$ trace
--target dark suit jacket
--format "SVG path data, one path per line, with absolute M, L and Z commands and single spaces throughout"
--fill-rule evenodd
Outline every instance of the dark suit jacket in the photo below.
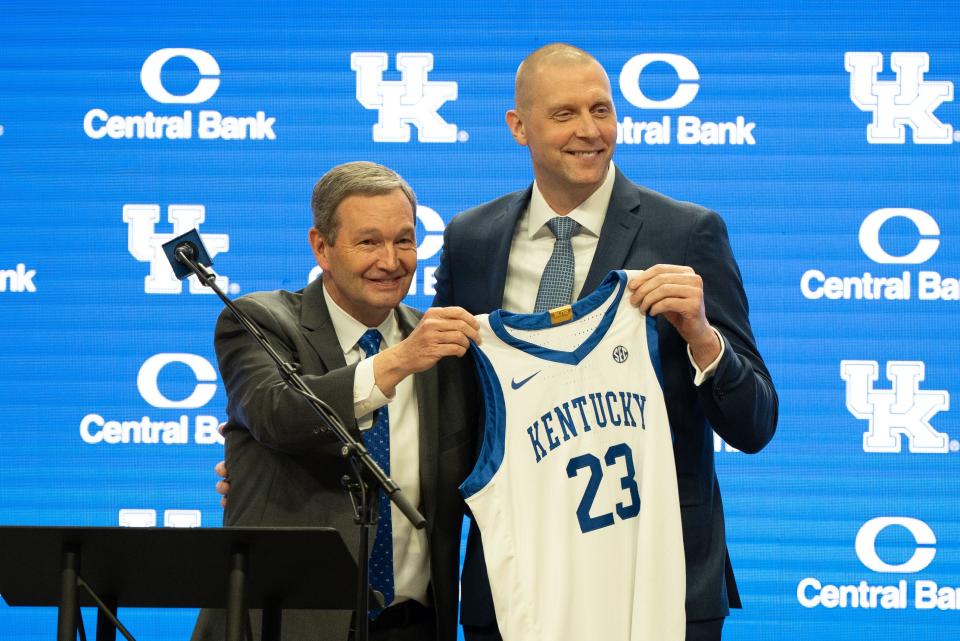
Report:
M 687 616 L 690 621 L 725 617 L 729 606 L 740 607 L 740 601 L 726 548 L 722 504 L 714 466 L 713 430 L 729 444 L 745 452 L 757 452 L 773 437 L 777 420 L 778 401 L 770 376 L 756 347 L 748 319 L 748 307 L 739 271 L 730 247 L 724 223 L 718 215 L 692 203 L 679 202 L 629 182 L 618 170 L 598 246 L 581 295 L 590 294 L 611 269 L 643 269 L 659 263 L 689 265 L 703 278 L 706 314 L 711 324 L 723 335 L 726 347 L 714 376 L 698 388 L 693 385 L 693 372 L 683 339 L 664 318 L 657 321 L 666 400 L 674 441 L 687 569 Z M 437 275 L 435 306 L 459 305 L 476 314 L 489 312 L 501 307 L 512 233 L 532 194 L 531 188 L 505 196 L 458 215 L 446 229 L 443 253 Z M 462 577 L 461 621 L 466 625 L 487 626 L 495 620 L 477 531 L 471 530 Z
M 334 435 L 314 433 L 319 421 L 306 402 L 282 382 L 272 361 L 243 329 L 227 309 L 218 320 L 214 344 L 227 393 L 226 464 L 231 476 L 231 489 L 224 520 L 228 526 L 332 526 L 339 530 L 356 557 L 359 536 L 350 500 L 341 487 L 341 477 L 349 472 Z M 469 471 L 475 447 L 476 428 L 475 383 L 469 359 L 443 359 L 434 368 L 413 377 L 419 406 L 421 511 L 428 521 L 427 533 L 430 555 L 432 597 L 436 607 L 438 639 L 455 641 L 460 533 L 464 506 L 457 488 Z M 251 294 L 235 301 L 254 320 L 283 358 L 300 365 L 300 375 L 315 395 L 330 404 L 359 441 L 361 436 L 354 418 L 353 391 L 355 365 L 347 367 L 324 300 L 320 279 L 299 292 L 276 291 Z M 285 611 L 282 629 L 284 639 L 346 640 L 351 612 L 332 613 Z M 194 638 L 222 638 L 223 613 L 202 613 Z M 397 311 L 401 332 L 408 335 L 419 320 L 419 312 L 402 305 Z

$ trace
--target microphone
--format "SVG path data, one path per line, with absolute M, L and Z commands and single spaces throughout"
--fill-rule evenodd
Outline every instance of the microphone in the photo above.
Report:
M 203 278 L 213 277 L 212 273 L 203 268 L 212 266 L 212 261 L 203 244 L 201 237 L 195 228 L 170 240 L 162 245 L 163 250 L 176 277 L 181 280 L 194 273 Z
M 174 253 L 176 260 L 182 264 L 187 262 L 187 259 L 195 259 L 198 253 L 195 245 L 187 241 L 185 241 L 176 245 L 174 249 Z

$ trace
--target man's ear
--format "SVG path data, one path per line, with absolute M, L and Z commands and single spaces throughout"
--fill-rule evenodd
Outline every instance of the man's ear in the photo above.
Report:
M 505 119 L 513 137 L 518 144 L 525 146 L 527 145 L 527 141 L 523 121 L 519 111 L 515 109 L 512 109 L 506 112 Z
M 309 241 L 317 264 L 326 272 L 329 268 L 329 262 L 327 255 L 329 244 L 320 232 L 314 226 L 309 231 Z

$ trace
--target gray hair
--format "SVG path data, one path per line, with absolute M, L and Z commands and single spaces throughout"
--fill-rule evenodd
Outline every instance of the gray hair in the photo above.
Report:
M 313 217 L 313 225 L 328 243 L 333 245 L 339 228 L 339 220 L 336 214 L 339 205 L 347 198 L 354 195 L 374 196 L 387 194 L 399 189 L 409 201 L 415 214 L 416 211 L 416 197 L 411 187 L 401 176 L 389 168 L 372 162 L 358 161 L 339 165 L 331 169 L 319 179 L 313 190 L 311 202 Z

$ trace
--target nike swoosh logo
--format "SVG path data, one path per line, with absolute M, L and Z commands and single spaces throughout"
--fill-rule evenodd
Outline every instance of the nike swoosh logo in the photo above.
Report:
M 511 385 L 512 389 L 517 390 L 531 380 L 531 379 L 541 372 L 539 371 L 534 373 L 518 382 L 517 382 L 515 378 L 511 380 Z

